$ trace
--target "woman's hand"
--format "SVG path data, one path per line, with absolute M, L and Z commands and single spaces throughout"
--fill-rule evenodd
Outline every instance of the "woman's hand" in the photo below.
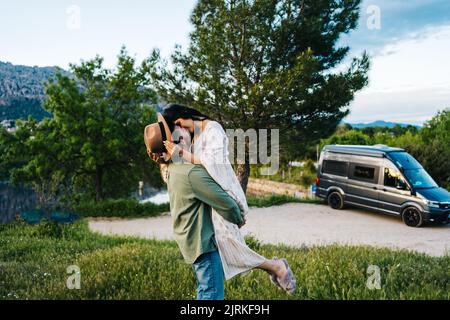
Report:
M 247 221 L 245 217 L 243 217 L 243 223 L 237 227 L 241 228 L 245 225 Z
M 168 154 L 172 157 L 175 152 L 179 153 L 179 149 L 180 150 L 179 146 L 170 141 L 167 140 L 163 142 L 165 147 L 166 147 Z

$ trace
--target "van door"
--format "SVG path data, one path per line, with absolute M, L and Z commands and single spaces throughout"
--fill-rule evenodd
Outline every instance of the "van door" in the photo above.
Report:
M 349 177 L 346 196 L 346 202 L 376 209 L 378 208 L 379 188 L 378 184 L 380 167 L 375 165 L 358 163 L 350 163 L 349 170 Z
M 383 187 L 381 188 L 379 197 L 380 203 L 380 210 L 390 213 L 397 214 L 401 214 L 401 210 L 402 204 L 409 200 L 411 196 L 411 193 L 408 185 L 401 172 L 392 164 L 391 164 L 387 159 L 383 168 Z

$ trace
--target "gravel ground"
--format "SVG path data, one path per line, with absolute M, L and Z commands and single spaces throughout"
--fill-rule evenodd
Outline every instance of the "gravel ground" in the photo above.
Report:
M 441 256 L 445 254 L 450 254 L 450 225 L 434 225 L 430 224 L 420 228 L 407 227 L 399 218 L 357 209 L 334 210 L 325 205 L 296 203 L 266 208 L 251 208 L 248 217 L 246 225 L 241 229 L 244 235 L 251 234 L 264 243 L 283 244 L 294 246 L 325 244 L 337 243 L 342 244 L 359 244 L 383 247 L 408 249 L 428 254 L 434 256 Z M 159 217 L 127 220 L 109 219 L 89 219 L 90 229 L 104 234 L 137 236 L 146 238 L 167 239 L 172 239 L 171 218 L 169 214 L 165 214 Z

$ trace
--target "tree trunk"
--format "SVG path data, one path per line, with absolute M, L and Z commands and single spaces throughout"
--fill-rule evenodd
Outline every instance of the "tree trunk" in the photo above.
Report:
M 102 186 L 103 170 L 102 168 L 97 168 L 96 173 L 95 182 L 96 200 L 97 202 L 103 200 Z
M 248 183 L 250 171 L 250 165 L 248 161 L 246 161 L 245 164 L 237 164 L 236 167 L 236 173 L 238 180 L 239 181 L 244 192 L 245 194 L 246 192 L 246 191 Z

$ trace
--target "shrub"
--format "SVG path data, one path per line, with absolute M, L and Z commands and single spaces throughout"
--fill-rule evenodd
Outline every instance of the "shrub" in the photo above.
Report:
M 276 205 L 281 205 L 287 203 L 323 203 L 322 199 L 307 199 L 297 198 L 292 196 L 286 195 L 275 195 L 277 194 L 265 197 L 247 196 L 247 200 L 249 207 L 268 207 Z
M 133 217 L 156 216 L 162 213 L 170 210 L 168 203 L 158 205 L 150 202 L 144 203 L 140 203 L 134 199 L 109 199 L 100 202 L 90 201 L 81 203 L 73 206 L 73 210 L 82 216 L 87 217 Z

